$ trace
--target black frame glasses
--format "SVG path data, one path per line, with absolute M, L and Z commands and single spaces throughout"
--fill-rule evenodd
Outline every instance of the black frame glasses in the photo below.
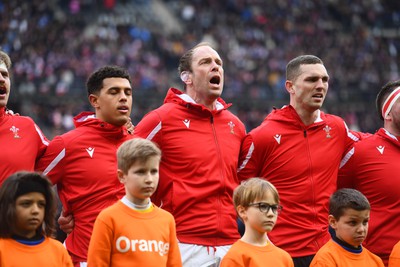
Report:
M 268 204 L 264 202 L 259 202 L 257 203 L 252 203 L 247 206 L 258 206 L 260 212 L 267 213 L 268 213 L 271 209 L 274 214 L 278 214 L 282 211 L 283 207 L 280 205 L 279 204 L 273 205 Z

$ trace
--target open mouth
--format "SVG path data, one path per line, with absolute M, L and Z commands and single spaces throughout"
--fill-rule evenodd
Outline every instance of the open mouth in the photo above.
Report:
M 319 98 L 322 99 L 323 98 L 323 94 L 318 93 L 316 94 L 315 94 L 311 97 L 315 98 Z
M 212 84 L 219 85 L 221 80 L 222 79 L 218 76 L 214 76 L 210 79 L 210 83 Z
M 4 87 L 0 87 L 0 95 L 5 94 L 7 93 L 6 89 Z

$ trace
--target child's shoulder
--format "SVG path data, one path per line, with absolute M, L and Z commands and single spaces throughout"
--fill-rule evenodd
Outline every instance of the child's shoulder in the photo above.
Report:
M 168 211 L 156 206 L 156 205 L 152 204 L 154 205 L 154 212 L 157 212 L 159 217 L 160 216 L 167 218 L 169 220 L 173 220 L 174 222 L 174 218 L 173 215 L 169 212 Z
M 64 245 L 59 241 L 55 239 L 50 237 L 46 237 L 44 241 L 48 243 L 48 246 L 50 246 L 54 248 L 55 250 L 59 250 L 63 252 L 66 252 L 67 251 Z
M 355 253 L 348 251 L 340 245 L 331 239 L 323 246 L 319 250 L 311 263 L 310 267 L 317 266 L 323 266 L 323 264 L 333 265 L 340 266 L 344 266 L 347 264 L 357 262 L 364 263 L 368 263 L 368 266 L 373 266 L 384 267 L 382 260 L 377 256 L 364 247 L 362 253 Z
M 115 203 L 105 208 L 100 211 L 96 218 L 96 222 L 99 221 L 105 222 L 108 224 L 111 220 L 112 222 L 115 218 L 119 218 L 124 212 L 122 212 L 124 204 L 123 204 L 120 200 Z

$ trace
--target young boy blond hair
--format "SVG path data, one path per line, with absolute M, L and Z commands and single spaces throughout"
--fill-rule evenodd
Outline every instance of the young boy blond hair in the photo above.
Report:
M 234 243 L 228 252 L 221 261 L 221 267 L 234 267 L 239 266 L 254 267 L 259 266 L 290 267 L 294 266 L 292 259 L 288 253 L 272 244 L 269 240 L 267 235 L 273 228 L 277 220 L 278 214 L 282 209 L 277 189 L 269 182 L 261 178 L 251 178 L 241 183 L 234 191 L 233 196 L 234 205 L 238 215 L 245 225 L 245 232 L 241 239 Z
M 379 266 L 384 267 L 383 261 L 377 256 L 361 245 L 368 233 L 368 225 L 370 217 L 370 205 L 368 200 L 362 193 L 357 190 L 348 188 L 338 189 L 331 197 L 329 205 L 329 212 L 328 221 L 330 226 L 335 232 L 330 241 L 320 248 L 311 263 L 310 267 L 346 266 L 369 267 Z
M 170 213 L 153 205 L 150 198 L 157 188 L 159 177 L 159 167 L 161 156 L 161 150 L 149 140 L 138 138 L 124 142 L 117 151 L 118 167 L 118 177 L 125 187 L 126 194 L 120 201 L 102 211 L 97 217 L 89 246 L 88 259 L 88 266 L 98 267 L 113 266 L 169 266 L 182 266 L 175 226 L 174 218 Z

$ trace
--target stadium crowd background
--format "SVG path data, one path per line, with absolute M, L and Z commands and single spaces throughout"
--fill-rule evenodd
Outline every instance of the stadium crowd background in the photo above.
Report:
M 134 101 L 132 119 L 135 124 L 149 111 L 161 105 L 168 88 L 172 86 L 182 89 L 177 72 L 178 61 L 183 52 L 204 39 L 214 45 L 224 61 L 225 76 L 224 99 L 234 104 L 232 110 L 245 124 L 248 131 L 257 126 L 274 106 L 279 107 L 287 103 L 289 98 L 284 88 L 286 63 L 299 54 L 315 54 L 323 60 L 331 77 L 328 95 L 324 105 L 324 111 L 342 116 L 351 128 L 362 131 L 375 132 L 381 125 L 375 110 L 375 97 L 382 85 L 391 80 L 400 79 L 399 67 L 400 59 L 400 1 L 394 0 L 220 0 L 193 0 L 189 1 L 167 0 L 30 0 L 0 0 L 0 45 L 13 59 L 12 86 L 9 108 L 23 115 L 31 116 L 50 139 L 73 128 L 72 118 L 81 111 L 88 110 L 85 82 L 90 73 L 97 68 L 107 64 L 116 64 L 127 68 L 133 77 Z

